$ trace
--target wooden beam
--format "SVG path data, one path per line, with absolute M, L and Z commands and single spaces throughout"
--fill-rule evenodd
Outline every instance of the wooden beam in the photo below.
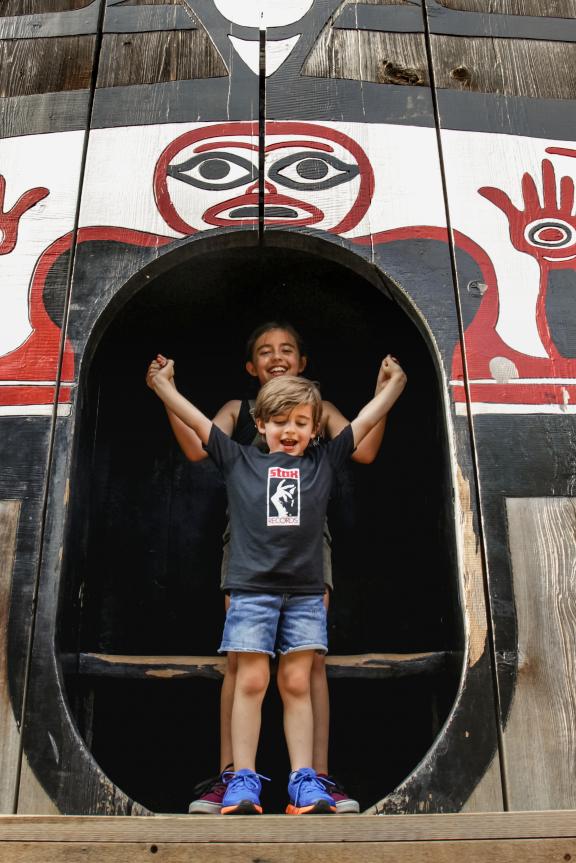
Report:
M 98 676 L 130 678 L 168 678 L 199 677 L 219 679 L 223 676 L 226 662 L 225 657 L 187 656 L 134 656 L 88 653 L 62 655 L 63 669 L 69 673 Z M 448 656 L 446 652 L 405 654 L 378 654 L 374 653 L 344 656 L 327 656 L 327 676 L 334 678 L 388 678 L 437 673 L 444 670 Z
M 8 678 L 8 623 L 17 532 L 20 510 L 20 501 L 3 499 L 0 503 L 0 812 L 13 812 L 19 754 L 19 746 L 20 736 L 10 698 Z

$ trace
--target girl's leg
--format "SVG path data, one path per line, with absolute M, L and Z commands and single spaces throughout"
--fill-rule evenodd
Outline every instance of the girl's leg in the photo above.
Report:
M 310 684 L 310 677 L 314 653 L 311 649 L 284 654 L 280 657 L 277 680 L 284 707 L 284 728 L 292 771 L 311 766 L 313 751 L 313 719 Z
M 220 772 L 233 765 L 233 761 L 231 727 L 232 710 L 233 706 L 238 664 L 236 653 L 230 652 L 227 655 L 226 669 L 222 684 L 220 698 Z
M 237 671 L 231 718 L 231 731 L 234 771 L 246 769 L 255 771 L 256 756 L 261 724 L 261 705 L 268 686 L 270 674 L 268 655 L 263 653 L 237 653 Z

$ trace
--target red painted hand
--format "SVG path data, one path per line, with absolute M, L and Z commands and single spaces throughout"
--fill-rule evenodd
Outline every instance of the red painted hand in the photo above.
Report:
M 0 255 L 9 254 L 15 248 L 17 241 L 19 224 L 21 216 L 49 194 L 49 189 L 42 187 L 36 187 L 25 192 L 9 211 L 4 211 L 6 182 L 4 177 L 0 174 Z
M 576 217 L 572 212 L 574 204 L 574 182 L 571 177 L 565 176 L 560 179 L 560 202 L 558 203 L 556 177 L 554 167 L 550 161 L 545 159 L 542 163 L 542 179 L 543 205 L 541 203 L 536 182 L 530 174 L 525 173 L 522 179 L 522 191 L 525 210 L 518 209 L 504 191 L 493 187 L 483 187 L 478 190 L 480 194 L 504 212 L 509 221 L 510 237 L 515 248 L 536 258 L 543 268 L 573 268 L 576 264 Z

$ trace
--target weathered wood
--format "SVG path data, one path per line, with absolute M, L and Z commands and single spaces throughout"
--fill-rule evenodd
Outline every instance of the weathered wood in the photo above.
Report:
M 152 84 L 181 80 L 204 79 L 226 75 L 226 67 L 203 29 L 179 31 L 119 34 L 104 34 L 98 72 L 97 88 L 116 87 L 137 84 Z
M 504 810 L 502 787 L 502 781 L 499 756 L 496 754 L 490 766 L 466 802 L 461 811 L 466 813 L 487 812 L 491 811 L 496 812 Z
M 67 36 L 65 37 L 29 39 L 5 40 L 0 41 L 0 97 L 18 96 L 87 89 L 90 85 L 96 36 Z
M 177 656 L 128 656 L 88 653 L 80 653 L 77 657 L 69 654 L 62 657 L 64 671 L 86 675 L 135 678 L 205 677 L 219 679 L 223 676 L 226 662 L 225 657 Z M 434 674 L 445 669 L 447 655 L 444 651 L 412 654 L 363 654 L 352 656 L 328 656 L 326 660 L 328 676 L 334 678 L 372 678 L 377 679 L 408 676 L 416 674 Z
M 576 0 L 436 0 L 440 5 L 453 10 L 480 12 L 495 14 L 523 15 L 561 17 L 570 18 L 576 16 Z
M 349 79 L 410 86 L 429 86 L 424 35 L 408 33 L 386 33 L 326 28 L 311 53 L 303 69 L 303 74 L 323 78 Z
M 576 44 L 560 42 L 544 42 L 522 39 L 489 39 L 485 38 L 432 35 L 430 39 L 436 86 L 440 89 L 456 90 L 545 99 L 576 99 Z
M 14 811 L 14 805 L 19 756 L 19 731 L 14 715 L 9 693 L 8 676 L 7 634 L 17 530 L 20 513 L 20 501 L 0 501 L 0 813 L 10 813 Z
M 39 781 L 30 767 L 26 753 L 24 751 L 22 758 L 17 810 L 18 815 L 58 815 L 59 811 L 51 799 L 49 795 L 41 785 Z
M 37 14 L 45 14 L 72 11 L 78 9 L 82 9 L 90 5 L 95 0 L 4 0 L 0 8 L 1 17 L 19 16 Z
M 519 655 L 519 676 L 511 714 L 504 733 L 504 753 L 508 783 L 510 806 L 515 809 L 576 808 L 576 787 L 574 781 L 574 764 L 576 757 L 576 691 L 574 686 L 576 647 L 576 498 L 511 499 L 506 501 L 515 598 L 518 621 Z
M 49 843 L 16 842 L 0 846 L 0 854 L 4 863 L 44 863 L 47 853 L 53 863 L 69 863 L 81 859 L 90 863 L 137 863 L 157 854 L 167 863 L 221 863 L 223 856 L 231 863 L 252 863 L 256 859 L 279 863 L 289 860 L 295 863 L 357 863 L 415 863 L 457 863 L 463 859 L 473 859 L 482 863 L 513 863 L 522 857 L 541 863 L 555 863 L 560 859 L 568 860 L 576 851 L 576 841 L 572 839 L 532 839 L 491 841 L 422 843 L 364 842 L 337 844 L 331 841 L 322 842 L 311 847 L 307 844 L 287 843 L 281 846 L 264 843 L 249 842 L 232 845 L 192 843 L 173 843 L 169 845 L 154 843 Z M 328 825 L 325 830 L 329 837 L 331 831 Z
M 313 818 L 291 818 L 283 815 L 243 816 L 216 818 L 212 816 L 158 816 L 151 818 L 84 816 L 57 816 L 51 817 L 7 816 L 0 818 L 0 839 L 4 848 L 12 842 L 82 842 L 209 843 L 216 842 L 225 843 L 229 849 L 236 843 L 307 843 L 310 853 L 316 843 L 337 842 L 341 850 L 349 842 L 376 843 L 398 842 L 403 847 L 416 841 L 422 850 L 427 842 L 458 842 L 481 840 L 534 840 L 539 838 L 573 840 L 576 835 L 576 825 L 573 813 L 564 811 L 542 811 L 537 814 L 518 812 L 471 814 L 400 815 L 392 817 L 376 817 L 361 815 L 354 817 L 317 816 Z

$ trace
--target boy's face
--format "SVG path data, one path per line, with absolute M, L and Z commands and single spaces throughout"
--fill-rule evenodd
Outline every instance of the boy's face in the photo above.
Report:
M 261 419 L 256 420 L 258 431 L 265 436 L 271 454 L 280 452 L 295 456 L 302 456 L 317 430 L 313 421 L 313 407 L 309 402 L 297 405 L 281 414 L 275 415 L 265 422 Z
M 289 332 L 281 329 L 275 329 L 264 332 L 256 341 L 253 350 L 251 360 L 246 363 L 246 369 L 251 376 L 258 378 L 261 386 L 273 378 L 287 374 L 296 376 L 302 372 L 306 365 L 306 357 L 301 356 L 295 339 Z

